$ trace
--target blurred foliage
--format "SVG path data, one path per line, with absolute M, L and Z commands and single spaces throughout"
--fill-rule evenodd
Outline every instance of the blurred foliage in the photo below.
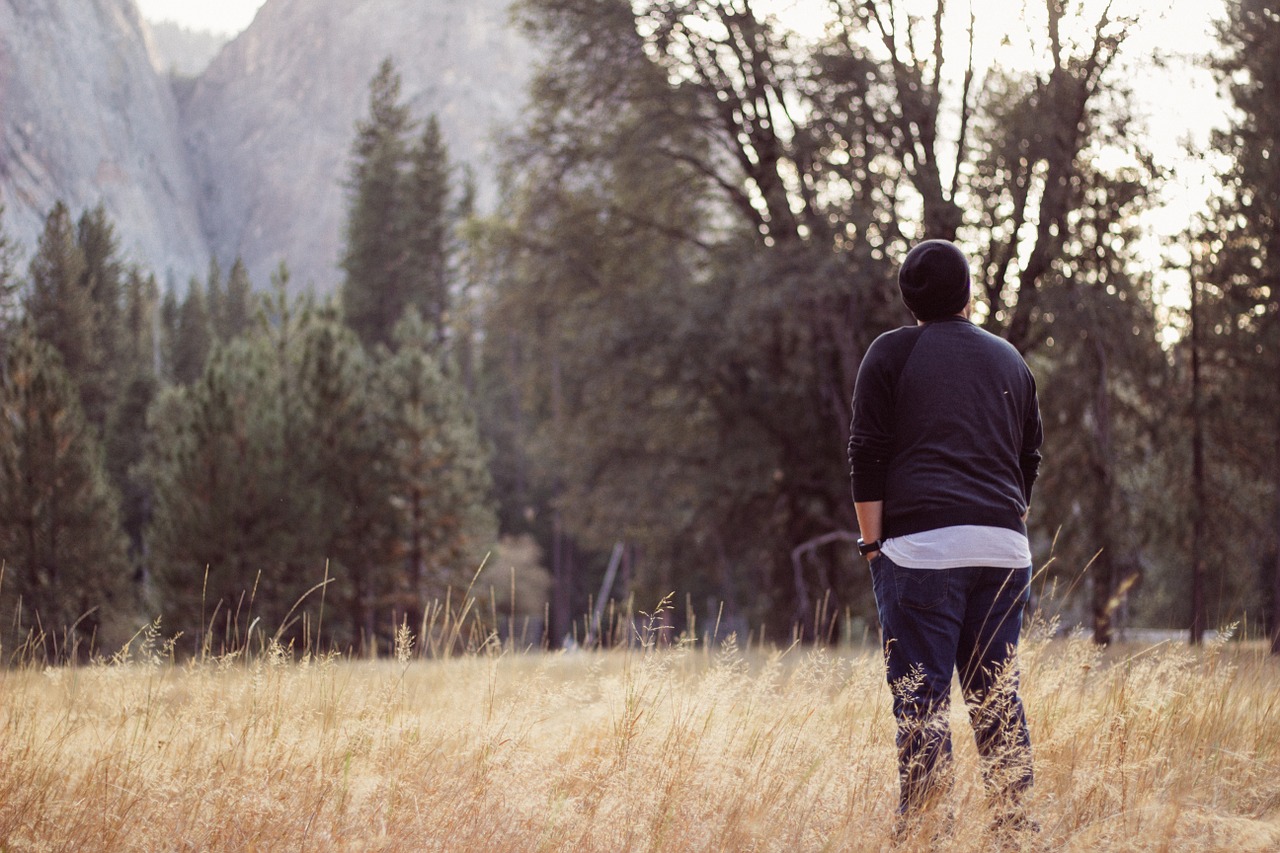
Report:
M 866 575 L 833 533 L 854 527 L 843 451 L 852 383 L 862 352 L 879 333 L 911 320 L 896 297 L 896 260 L 917 238 L 955 238 L 973 255 L 979 319 L 1041 364 L 1046 419 L 1062 426 L 1049 449 L 1045 480 L 1054 494 L 1037 502 L 1038 541 L 1069 529 L 1057 566 L 1078 573 L 1094 553 L 1095 629 L 1105 641 L 1116 583 L 1141 566 L 1141 509 L 1126 527 L 1115 509 L 1136 504 L 1128 484 L 1155 413 L 1148 393 L 1166 373 L 1147 279 L 1128 248 L 1156 170 L 1128 133 L 1127 95 L 1108 73 L 1133 21 L 1081 18 L 1082 11 L 1052 4 L 1042 41 L 1044 66 L 1030 71 L 942 68 L 953 34 L 937 18 L 916 17 L 890 2 L 837 2 L 833 27 L 813 46 L 745 3 L 720 0 L 642 3 L 528 0 L 517 7 L 530 36 L 551 47 L 535 82 L 530 120 L 512 142 L 509 206 L 496 227 L 499 265 L 488 331 L 493 367 L 520 389 L 526 470 L 562 524 L 553 532 L 597 553 L 620 538 L 640 547 L 633 589 L 643 597 L 676 587 L 783 634 L 798 625 L 807 637 L 826 630 L 816 612 L 870 616 Z
M 106 213 L 54 207 L 24 278 L 0 217 L 0 347 L 9 415 L 1 448 L 10 484 L 54 469 L 30 464 L 17 436 L 37 424 L 78 487 L 23 503 L 5 488 L 3 599 L 17 590 L 56 620 L 108 635 L 137 615 L 137 598 L 200 649 L 258 632 L 374 651 L 432 619 L 431 599 L 479 584 L 499 631 L 513 632 L 518 617 L 558 644 L 593 607 L 608 566 L 617 572 L 605 594 L 643 607 L 672 593 L 685 606 L 662 610 L 661 620 L 816 639 L 875 618 L 868 576 L 846 541 L 854 526 L 845 455 L 851 389 L 862 354 L 879 333 L 911 321 L 895 288 L 897 262 L 917 239 L 955 239 L 973 258 L 975 320 L 1019 347 L 1037 374 L 1048 442 L 1030 520 L 1043 601 L 1106 642 L 1128 625 L 1185 625 L 1195 617 L 1280 628 L 1277 242 L 1280 14 L 1263 0 L 1231 0 L 1212 64 L 1237 109 L 1211 145 L 1224 156 L 1223 189 L 1162 263 L 1148 252 L 1144 219 L 1165 176 L 1146 148 L 1116 58 L 1137 22 L 1054 2 L 1025 31 L 1034 61 L 1027 69 L 977 65 L 973 37 L 942 4 L 832 0 L 830 27 L 807 40 L 743 0 L 519 0 L 515 20 L 544 51 L 521 125 L 507 129 L 500 207 L 481 218 L 469 176 L 459 180 L 435 120 L 412 117 L 390 60 L 370 83 L 368 116 L 354 128 L 344 286 L 334 304 L 291 295 L 283 264 L 270 294 L 255 294 L 239 260 L 179 289 L 122 260 Z M 64 500 L 79 534 L 36 559 L 20 533 Z M 1186 335 L 1170 341 L 1156 274 L 1189 276 L 1195 310 L 1173 318 Z

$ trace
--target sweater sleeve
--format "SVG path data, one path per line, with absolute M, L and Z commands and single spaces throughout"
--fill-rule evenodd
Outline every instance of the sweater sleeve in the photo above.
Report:
M 859 368 L 852 403 L 852 418 L 848 448 L 852 494 L 855 502 L 884 500 L 887 478 L 893 443 L 893 390 L 895 373 L 886 357 L 885 337 L 881 336 L 868 350 Z
M 1031 390 L 1023 431 L 1023 443 L 1020 451 L 1019 462 L 1023 483 L 1023 492 L 1026 505 L 1030 506 L 1033 486 L 1038 476 L 1042 455 L 1040 450 L 1043 439 L 1043 430 L 1034 378 L 1030 378 Z

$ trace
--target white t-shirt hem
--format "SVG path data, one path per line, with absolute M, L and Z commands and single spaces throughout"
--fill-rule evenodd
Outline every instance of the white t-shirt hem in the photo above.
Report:
M 905 568 L 930 569 L 962 568 L 976 566 L 1015 569 L 1031 566 L 1031 556 L 1027 537 L 1019 531 L 998 527 L 975 525 L 957 525 L 892 538 L 883 542 L 882 551 L 894 563 Z

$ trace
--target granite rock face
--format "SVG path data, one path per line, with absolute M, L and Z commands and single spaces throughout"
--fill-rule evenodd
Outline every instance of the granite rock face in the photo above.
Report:
M 171 21 L 148 22 L 152 51 L 157 69 L 174 77 L 192 79 L 202 73 L 230 39 L 228 35 L 206 31 L 193 31 Z
M 195 185 L 178 130 L 178 114 L 170 86 L 154 69 L 145 27 L 132 0 L 0 0 L 0 197 L 5 205 L 5 229 L 31 254 L 41 233 L 44 218 L 57 200 L 65 200 L 74 215 L 101 202 L 113 220 L 124 255 L 154 271 L 182 276 L 206 269 L 210 252 L 199 222 Z
M 244 259 L 255 285 L 262 288 L 283 259 L 296 282 L 322 292 L 332 291 L 341 280 L 340 261 L 348 197 L 345 185 L 351 170 L 350 152 L 357 122 L 368 114 L 368 84 L 383 59 L 391 56 L 403 78 L 402 94 L 416 119 L 437 114 L 454 165 L 470 164 L 484 190 L 492 195 L 496 132 L 514 121 L 524 100 L 533 50 L 509 24 L 507 0 L 268 0 L 248 29 L 227 45 L 198 80 L 181 107 L 186 145 L 197 175 L 201 220 L 212 251 L 225 266 L 238 255 Z
M 496 134 L 515 121 L 525 98 L 534 50 L 508 22 L 508 0 L 267 0 L 248 29 L 229 42 L 197 78 L 170 81 L 157 52 L 132 0 L 0 0 L 0 197 L 6 205 L 5 227 L 31 254 L 48 210 L 61 198 L 76 212 L 103 202 L 129 258 L 182 286 L 190 275 L 203 276 L 212 255 L 226 268 L 238 256 L 244 258 L 255 286 L 263 289 L 281 260 L 287 262 L 295 283 L 326 293 L 338 286 L 354 126 L 367 112 L 368 83 L 385 57 L 393 58 L 403 78 L 402 93 L 416 119 L 436 113 L 454 164 L 472 166 L 484 199 L 493 197 Z

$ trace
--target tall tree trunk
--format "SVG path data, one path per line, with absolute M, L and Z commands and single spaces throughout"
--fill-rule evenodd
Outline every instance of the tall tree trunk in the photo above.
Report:
M 554 513 L 552 540 L 552 577 L 553 581 L 551 618 L 549 643 L 553 647 L 563 646 L 571 631 L 572 619 L 573 556 L 570 538 L 565 531 L 559 510 Z
M 572 618 L 571 612 L 572 602 L 573 569 L 570 536 L 565 530 L 560 510 L 556 509 L 553 516 L 552 547 L 552 574 L 553 582 L 551 624 L 552 631 L 551 644 L 556 647 L 563 645 L 570 631 Z M 563 435 L 564 409 L 562 377 L 558 343 L 554 341 L 551 356 L 551 416 L 556 435 Z M 553 488 L 555 496 L 559 498 L 563 485 L 557 476 Z
M 1275 454 L 1273 464 L 1273 489 L 1274 501 L 1273 534 L 1275 538 L 1275 553 L 1273 570 L 1271 636 L 1271 654 L 1280 656 L 1280 417 L 1278 417 L 1276 426 L 1272 429 L 1275 442 Z M 1277 384 L 1280 385 L 1280 371 L 1276 372 Z
M 1206 569 L 1204 559 L 1204 536 L 1206 504 L 1203 441 L 1203 424 L 1202 391 L 1200 369 L 1200 328 L 1198 312 L 1199 292 L 1198 281 L 1192 276 L 1190 318 L 1192 406 L 1192 461 L 1193 513 L 1191 558 L 1192 568 L 1190 629 L 1189 641 L 1193 645 L 1201 645 L 1205 626 L 1205 612 L 1204 589 Z
M 1101 550 L 1092 565 L 1094 581 L 1093 610 L 1093 641 L 1099 645 L 1107 645 L 1112 641 L 1113 615 L 1118 608 L 1118 602 L 1113 599 L 1117 589 L 1113 559 L 1115 551 L 1111 535 L 1114 491 L 1109 388 L 1107 383 L 1108 361 L 1101 334 L 1095 325 L 1091 333 L 1096 361 L 1096 384 L 1094 407 L 1095 472 L 1098 484 L 1096 505 L 1092 511 L 1093 545 Z

